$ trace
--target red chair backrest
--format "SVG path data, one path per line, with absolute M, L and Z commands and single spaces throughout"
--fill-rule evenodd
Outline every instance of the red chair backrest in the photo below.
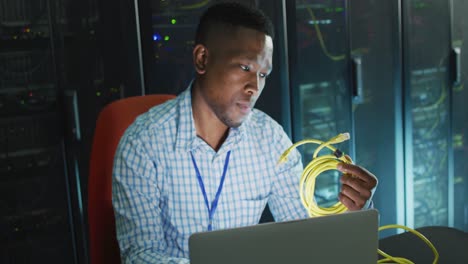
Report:
M 153 107 L 175 97 L 174 95 L 147 95 L 143 96 L 130 97 L 113 102 L 106 106 L 99 114 L 95 129 L 91 153 L 90 168 L 88 182 L 88 214 L 90 258 L 91 264 L 97 264 L 120 263 L 120 253 L 116 237 L 114 213 L 112 205 L 112 175 L 113 163 L 115 152 L 121 137 L 129 125 L 132 124 L 136 117 Z

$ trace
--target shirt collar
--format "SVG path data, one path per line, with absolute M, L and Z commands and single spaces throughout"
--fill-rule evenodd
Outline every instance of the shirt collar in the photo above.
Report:
M 178 115 L 178 119 L 176 135 L 176 139 L 174 147 L 174 150 L 180 150 L 189 151 L 193 150 L 197 148 L 202 144 L 203 144 L 203 140 L 197 137 L 194 122 L 193 116 L 191 96 L 191 92 L 193 85 L 193 80 L 189 85 L 187 89 L 181 93 L 178 97 L 178 101 L 177 105 L 178 109 L 177 113 Z M 229 146 L 236 143 L 240 142 L 245 135 L 246 127 L 252 113 L 251 112 L 242 125 L 237 128 L 230 128 L 229 134 L 226 140 L 220 150 L 224 149 L 225 146 Z

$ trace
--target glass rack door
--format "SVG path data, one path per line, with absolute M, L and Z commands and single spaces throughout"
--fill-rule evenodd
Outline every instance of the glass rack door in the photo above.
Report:
M 449 67 L 450 41 L 449 6 L 448 1 L 424 0 L 403 1 L 404 36 L 406 40 L 403 44 L 405 72 L 405 136 L 406 214 L 406 225 L 417 227 L 438 225 L 449 226 L 450 196 L 454 194 L 449 192 L 449 184 L 450 178 L 449 167 L 450 135 L 449 131 L 450 125 L 449 120 L 450 112 L 449 97 L 451 85 L 449 81 Z
M 147 58 L 145 68 L 145 81 L 148 93 L 165 93 L 178 94 L 187 87 L 194 76 L 194 71 L 192 61 L 192 51 L 194 44 L 195 32 L 201 15 L 214 1 L 168 1 L 150 0 L 150 2 L 151 32 L 143 32 L 142 40 L 150 40 L 150 49 L 146 51 L 145 55 Z
M 468 36 L 468 19 L 466 16 L 466 10 L 468 10 L 468 2 L 463 0 L 452 0 L 452 52 L 453 58 L 452 63 L 454 71 L 454 81 L 452 91 L 452 122 L 453 126 L 452 135 L 453 157 L 453 168 L 454 172 L 452 185 L 453 189 L 454 211 L 453 224 L 454 227 L 468 232 L 468 163 L 466 162 L 468 159 L 468 109 L 466 103 L 468 96 L 467 80 L 468 76 L 468 42 L 464 40 L 464 36 Z
M 340 0 L 319 1 L 315 0 L 296 0 L 294 6 L 290 3 L 288 10 L 289 17 L 295 17 L 295 21 L 288 20 L 290 46 L 289 50 L 292 64 L 290 71 L 293 79 L 292 93 L 293 99 L 293 140 L 298 141 L 302 139 L 311 138 L 322 140 L 327 140 L 336 135 L 343 132 L 348 132 L 352 133 L 350 89 L 349 84 L 349 57 L 347 56 L 349 49 L 347 31 L 347 22 L 346 1 Z M 336 171 L 327 171 L 317 178 L 315 197 L 320 206 L 329 206 L 337 202 L 337 195 L 339 191 L 339 178 L 340 174 Z M 309 163 L 317 145 L 305 145 L 301 150 L 305 164 Z M 336 146 L 346 153 L 351 153 L 351 146 L 349 141 Z
M 397 1 L 352 0 L 350 4 L 350 25 L 351 57 L 355 64 L 353 73 L 356 77 L 354 84 L 356 92 L 353 104 L 353 112 L 355 140 L 355 162 L 375 174 L 379 182 L 373 197 L 374 207 L 379 210 L 381 226 L 389 224 L 404 223 L 404 201 L 399 194 L 403 192 L 403 150 L 402 125 L 401 67 L 401 36 L 399 28 L 400 8 Z M 383 237 L 393 234 L 397 231 L 393 229 L 378 233 Z M 361 65 L 356 65 L 357 61 Z

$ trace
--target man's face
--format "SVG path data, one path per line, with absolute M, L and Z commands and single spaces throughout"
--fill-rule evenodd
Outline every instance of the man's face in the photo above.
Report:
M 273 45 L 271 37 L 261 32 L 246 28 L 241 27 L 231 32 L 233 36 L 215 38 L 215 40 L 208 42 L 207 46 L 208 54 L 206 64 L 206 70 L 202 76 L 203 80 L 203 87 L 199 90 L 202 96 L 208 105 L 222 123 L 229 127 L 236 127 L 240 126 L 250 112 L 261 93 L 264 87 L 266 78 L 272 69 L 272 61 Z

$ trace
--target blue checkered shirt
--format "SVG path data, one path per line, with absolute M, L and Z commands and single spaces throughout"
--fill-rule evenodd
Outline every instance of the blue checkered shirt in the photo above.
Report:
M 191 89 L 189 88 L 176 98 L 153 108 L 139 117 L 127 130 L 121 140 L 115 156 L 112 188 L 117 234 L 123 263 L 188 263 L 188 237 L 195 232 L 206 231 L 209 223 L 209 215 L 191 158 L 191 152 L 195 159 L 205 186 L 208 201 L 212 201 L 218 189 L 224 166 L 227 152 L 231 151 L 230 159 L 223 187 L 213 219 L 213 230 L 247 226 L 257 224 L 267 203 L 276 221 L 282 221 L 307 218 L 307 213 L 300 202 L 298 183 L 303 167 L 299 153 L 293 150 L 285 164 L 276 165 L 282 152 L 292 144 L 280 125 L 264 113 L 254 109 L 240 127 L 230 129 L 226 140 L 217 152 L 196 135 L 191 107 Z

